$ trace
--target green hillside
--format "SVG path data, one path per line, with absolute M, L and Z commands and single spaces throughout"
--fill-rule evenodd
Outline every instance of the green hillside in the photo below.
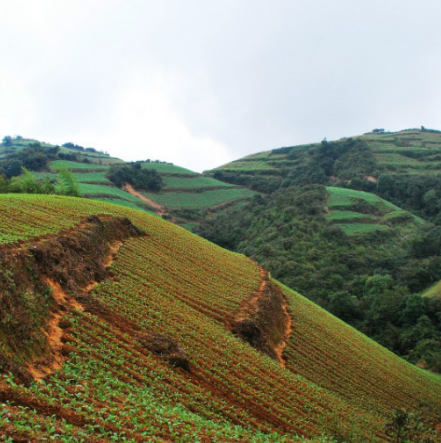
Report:
M 66 169 L 71 172 L 79 184 L 79 191 L 84 197 L 129 207 L 158 215 L 190 229 L 203 219 L 212 213 L 221 211 L 227 207 L 240 205 L 256 193 L 240 186 L 228 184 L 215 179 L 206 177 L 187 169 L 168 163 L 157 161 L 126 163 L 90 148 L 85 148 L 69 143 L 60 147 L 27 139 L 5 137 L 3 144 L 0 144 L 0 176 L 11 178 L 20 174 L 22 165 L 30 170 L 38 181 L 46 179 L 53 183 L 57 183 L 57 174 L 60 169 Z M 161 189 L 150 189 L 147 185 L 139 186 L 134 189 L 125 186 L 125 181 L 112 182 L 110 172 L 130 165 L 138 166 L 143 170 L 158 174 Z M 0 192 L 17 192 L 18 186 L 12 187 L 2 183 L 0 178 Z M 128 171 L 126 179 L 137 174 L 137 168 Z
M 172 224 L 142 212 L 97 201 L 56 196 L 0 195 L 0 222 L 0 284 L 2 303 L 0 330 L 0 438 L 4 441 L 58 441 L 99 442 L 109 441 L 228 442 L 292 442 L 393 441 L 394 411 L 401 410 L 411 422 L 420 426 L 414 441 L 441 441 L 434 429 L 441 423 L 441 378 L 408 364 L 297 293 L 279 284 L 262 268 L 244 255 L 228 252 Z
M 270 151 L 251 155 L 206 172 L 206 174 L 227 182 L 249 187 L 254 190 L 268 193 L 283 187 L 318 183 L 330 186 L 345 187 L 374 193 L 387 200 L 426 219 L 438 223 L 438 216 L 441 210 L 441 177 L 439 173 L 441 162 L 441 131 L 412 129 L 396 132 L 373 132 L 340 140 L 274 149 Z
M 391 350 L 413 362 L 437 371 L 441 371 L 441 324 L 439 315 L 441 305 L 436 298 L 422 298 L 420 293 L 441 279 L 441 243 L 440 229 L 405 211 L 373 194 L 342 188 L 309 185 L 302 187 L 289 187 L 264 197 L 255 197 L 251 203 L 236 211 L 232 210 L 211 220 L 204 221 L 196 231 L 200 235 L 222 246 L 251 257 L 271 272 L 273 276 L 288 286 L 298 291 Z

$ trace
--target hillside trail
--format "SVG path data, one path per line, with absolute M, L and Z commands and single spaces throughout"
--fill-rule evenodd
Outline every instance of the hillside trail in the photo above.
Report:
M 63 355 L 63 336 L 66 334 L 60 324 L 67 313 L 77 310 L 83 312 L 85 311 L 84 306 L 71 296 L 64 291 L 59 283 L 45 276 L 45 281 L 52 290 L 52 296 L 56 305 L 56 309 L 50 313 L 50 317 L 46 331 L 43 331 L 47 339 L 51 351 L 50 356 L 42 360 L 26 365 L 30 373 L 36 382 L 61 369 L 67 357 Z M 109 253 L 103 259 L 103 264 L 105 268 L 109 268 L 112 264 L 123 242 L 121 241 L 108 242 Z M 99 283 L 97 282 L 92 282 L 83 290 L 87 293 L 93 290 Z
M 259 274 L 261 281 L 258 290 L 247 299 L 243 300 L 234 314 L 233 319 L 226 322 L 230 330 L 233 324 L 255 317 L 259 311 L 259 301 L 267 297 L 267 294 L 274 290 L 269 284 L 269 274 L 265 269 L 259 266 Z M 276 359 L 282 367 L 286 367 L 286 361 L 283 354 L 292 332 L 293 320 L 289 309 L 289 305 L 288 301 L 284 295 L 282 295 L 282 303 L 281 308 L 283 312 L 284 320 L 283 338 L 273 349 L 277 357 Z
M 126 182 L 122 188 L 122 189 L 127 192 L 133 196 L 138 198 L 153 208 L 156 214 L 160 216 L 168 214 L 168 213 L 167 209 L 163 206 L 146 197 L 142 194 L 134 189 L 132 185 Z

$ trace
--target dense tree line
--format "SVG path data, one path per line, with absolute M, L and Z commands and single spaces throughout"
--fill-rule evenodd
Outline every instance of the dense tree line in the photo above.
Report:
M 32 171 L 40 171 L 47 170 L 47 165 L 49 161 L 54 160 L 58 158 L 59 147 L 42 147 L 40 143 L 36 142 L 34 143 L 30 143 L 29 146 L 19 151 L 18 150 L 14 150 L 6 155 L 5 158 L 0 161 L 0 175 L 10 178 L 20 175 L 22 172 L 22 167 Z
M 303 294 L 401 356 L 405 356 L 413 362 L 421 361 L 434 370 L 441 371 L 441 303 L 440 299 L 422 298 L 419 292 L 441 278 L 441 244 L 439 227 L 429 227 L 410 241 L 401 234 L 400 227 L 383 232 L 377 231 L 361 236 L 347 236 L 337 227 L 328 222 L 324 216 L 327 194 L 323 185 L 310 185 L 302 187 L 290 187 L 276 192 L 266 197 L 256 196 L 250 204 L 238 211 L 230 211 L 210 220 L 204 221 L 197 230 L 198 234 L 224 247 L 250 256 L 268 269 L 275 278 Z
M 117 164 L 111 165 L 106 176 L 109 180 L 117 186 L 122 187 L 126 182 L 138 189 L 153 191 L 160 191 L 162 188 L 162 179 L 158 172 L 154 169 L 143 169 L 140 162 L 135 162 L 133 163 L 121 165 Z

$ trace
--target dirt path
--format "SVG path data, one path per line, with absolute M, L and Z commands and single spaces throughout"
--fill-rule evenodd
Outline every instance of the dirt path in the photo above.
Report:
M 163 206 L 146 197 L 139 192 L 135 190 L 131 184 L 127 183 L 125 183 L 122 189 L 127 192 L 143 201 L 153 208 L 156 213 L 161 216 L 168 213 L 167 209 Z

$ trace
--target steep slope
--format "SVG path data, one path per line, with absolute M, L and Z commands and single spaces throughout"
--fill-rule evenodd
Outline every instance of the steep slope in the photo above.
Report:
M 222 246 L 251 257 L 283 283 L 300 292 L 391 350 L 415 363 L 437 371 L 441 370 L 440 335 L 441 330 L 440 305 L 432 298 L 423 298 L 419 294 L 441 278 L 440 228 L 432 225 L 371 193 L 342 188 L 312 185 L 308 186 L 284 188 L 264 198 L 256 197 L 250 204 L 212 220 L 205 221 L 196 232 L 202 236 Z
M 17 441 L 56 439 L 63 441 L 188 441 L 305 441 L 305 437 L 357 434 L 360 441 L 387 441 L 384 425 L 396 407 L 411 409 L 421 399 L 434 412 L 430 422 L 434 427 L 441 419 L 435 415 L 441 410 L 441 379 L 409 365 L 302 297 L 275 282 L 252 260 L 222 249 L 158 218 L 122 207 L 89 200 L 49 196 L 1 195 L 0 200 L 0 230 L 2 261 L 29 264 L 42 256 L 31 251 L 45 251 L 45 264 L 58 259 L 60 269 L 22 266 L 18 276 L 12 267 L 1 267 L 2 316 L 17 327 L 0 334 L 3 373 L 0 383 L 0 427 L 4 436 Z M 23 315 L 8 299 L 48 303 L 35 320 L 45 331 L 38 344 L 30 340 L 20 341 L 20 327 L 34 311 L 30 305 Z M 283 353 L 283 361 L 255 349 L 240 338 L 243 327 L 234 332 L 234 323 L 251 320 L 254 339 L 259 334 Z M 258 306 L 271 307 L 280 319 L 265 331 L 266 318 Z M 88 272 L 74 272 L 76 260 L 70 260 L 74 253 L 83 254 Z M 106 223 L 125 226 L 127 231 L 118 237 L 106 237 L 116 230 L 106 229 Z M 54 372 L 48 365 L 48 356 L 57 354 L 61 367 Z M 96 232 L 109 232 L 100 236 L 102 247 L 95 249 Z M 26 282 L 26 291 L 14 291 L 20 281 Z M 40 348 L 43 352 L 21 352 Z M 64 255 L 57 253 L 63 245 Z

